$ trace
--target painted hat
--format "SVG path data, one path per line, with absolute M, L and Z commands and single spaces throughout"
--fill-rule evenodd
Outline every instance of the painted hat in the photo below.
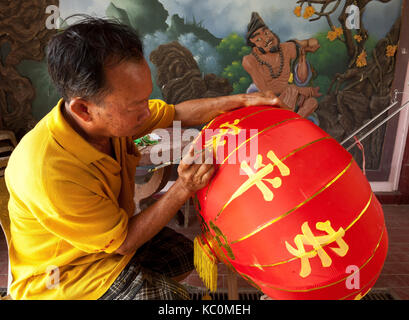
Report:
M 254 45 L 250 42 L 250 39 L 253 33 L 260 28 L 265 27 L 266 27 L 266 24 L 257 12 L 252 12 L 251 19 L 247 27 L 247 36 L 246 34 L 247 45 L 252 46 Z

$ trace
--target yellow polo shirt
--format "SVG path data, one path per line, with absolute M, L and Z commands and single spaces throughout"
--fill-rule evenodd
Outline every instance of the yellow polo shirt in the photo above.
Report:
M 113 138 L 116 160 L 98 151 L 73 130 L 61 114 L 62 99 L 55 108 L 37 124 L 35 128 L 25 135 L 10 157 L 5 174 L 5 179 L 10 195 L 9 208 L 11 236 L 9 253 L 13 281 L 10 288 L 12 299 L 97 299 L 105 293 L 134 254 L 123 256 L 115 253 L 127 236 L 128 219 L 134 215 L 134 176 L 139 157 L 132 138 Z M 175 112 L 174 106 L 166 104 L 160 100 L 150 100 L 151 117 L 137 136 L 142 136 L 157 128 L 165 128 L 171 126 Z

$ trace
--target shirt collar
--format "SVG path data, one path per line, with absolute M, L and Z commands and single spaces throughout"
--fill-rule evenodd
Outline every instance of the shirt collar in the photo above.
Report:
M 68 123 L 64 117 L 61 110 L 64 106 L 64 101 L 62 98 L 49 114 L 47 121 L 47 125 L 52 135 L 59 144 L 67 151 L 72 154 L 84 163 L 89 164 L 108 156 L 95 148 L 75 131 Z

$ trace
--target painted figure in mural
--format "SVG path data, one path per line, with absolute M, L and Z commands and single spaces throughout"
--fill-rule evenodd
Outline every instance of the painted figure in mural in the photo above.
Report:
M 249 91 L 265 91 L 272 90 L 286 104 L 293 110 L 305 118 L 312 114 L 319 104 L 315 98 L 320 96 L 319 87 L 307 87 L 312 75 L 312 70 L 306 58 L 306 52 L 315 52 L 320 46 L 318 40 L 313 38 L 305 40 L 292 40 L 282 43 L 277 35 L 268 28 L 258 13 L 253 12 L 250 23 L 248 25 L 247 39 L 247 44 L 252 47 L 251 53 L 243 58 L 242 64 L 244 68 L 250 75 L 254 83 L 249 89 Z

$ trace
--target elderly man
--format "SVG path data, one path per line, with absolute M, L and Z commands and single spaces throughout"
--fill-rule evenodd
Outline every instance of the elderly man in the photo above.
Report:
M 11 157 L 6 172 L 6 183 L 10 193 L 9 210 L 11 222 L 10 260 L 13 281 L 9 290 L 13 299 L 188 299 L 187 291 L 179 283 L 193 268 L 192 242 L 185 237 L 165 227 L 183 204 L 199 189 L 206 185 L 214 172 L 213 164 L 192 162 L 193 151 L 186 155 L 178 167 L 179 177 L 171 188 L 154 204 L 134 216 L 134 176 L 139 156 L 133 141 L 157 128 L 170 126 L 174 120 L 181 121 L 183 126 L 195 126 L 206 123 L 216 116 L 233 108 L 255 105 L 275 105 L 280 101 L 272 94 L 247 94 L 187 101 L 174 106 L 159 100 L 149 100 L 152 90 L 151 73 L 143 55 L 141 41 L 133 31 L 125 26 L 108 20 L 89 17 L 53 37 L 48 46 L 48 63 L 50 76 L 63 97 L 54 108 L 20 142 Z
M 306 59 L 306 52 L 314 52 L 320 47 L 318 41 L 313 38 L 305 40 L 293 40 L 281 43 L 279 37 L 268 28 L 258 13 L 253 12 L 248 26 L 247 43 L 252 49 L 250 54 L 243 57 L 242 64 L 243 68 L 249 73 L 257 89 L 261 91 L 271 91 L 279 97 L 281 101 L 304 117 L 309 116 L 317 108 L 318 103 L 315 97 L 320 97 L 319 87 L 312 88 L 306 86 L 311 78 L 311 69 Z M 296 65 L 292 62 L 298 62 Z

